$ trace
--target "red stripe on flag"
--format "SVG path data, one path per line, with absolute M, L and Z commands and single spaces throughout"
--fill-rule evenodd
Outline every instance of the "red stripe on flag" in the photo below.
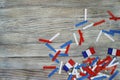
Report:
M 90 47 L 89 49 L 92 54 L 96 53 L 95 52 L 95 51 L 94 47 Z
M 120 50 L 117 49 L 116 56 L 120 56 Z
M 75 65 L 75 63 L 71 58 L 68 62 L 73 66 Z

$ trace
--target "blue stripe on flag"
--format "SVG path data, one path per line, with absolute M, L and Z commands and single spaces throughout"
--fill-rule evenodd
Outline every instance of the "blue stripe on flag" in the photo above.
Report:
M 83 50 L 82 54 L 85 59 L 86 57 L 87 59 L 88 55 L 85 50 L 84 52 Z
M 108 54 L 112 55 L 113 48 L 108 48 Z
M 70 70 L 68 68 L 65 64 L 63 67 L 63 70 L 67 71 L 66 72 Z

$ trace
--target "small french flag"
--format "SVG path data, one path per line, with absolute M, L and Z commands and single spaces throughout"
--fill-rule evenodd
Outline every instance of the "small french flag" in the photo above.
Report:
M 108 54 L 116 56 L 120 56 L 120 50 L 112 48 L 108 48 Z
M 70 68 L 74 67 L 75 63 L 75 61 L 71 59 L 63 66 L 63 70 L 67 71 L 66 72 L 70 70 L 68 69 L 72 69 Z
M 85 51 L 82 51 L 82 54 L 84 58 L 86 58 L 94 54 L 95 54 L 95 52 L 94 47 L 91 47 Z

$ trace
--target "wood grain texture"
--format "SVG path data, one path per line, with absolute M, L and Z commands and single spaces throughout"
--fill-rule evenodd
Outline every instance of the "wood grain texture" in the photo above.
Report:
M 52 71 L 50 70 L 42 70 L 43 65 L 54 65 L 59 66 L 59 64 L 57 64 L 51 61 L 51 60 L 48 56 L 49 53 L 55 54 L 55 53 L 49 50 L 44 44 L 39 42 L 38 39 L 41 38 L 49 39 L 57 33 L 59 32 L 60 36 L 55 39 L 52 44 L 53 48 L 59 49 L 60 45 L 69 40 L 73 40 L 73 44 L 71 45 L 69 53 L 71 55 L 68 57 L 61 57 L 57 58 L 60 60 L 64 60 L 64 64 L 68 59 L 73 58 L 75 61 L 80 63 L 83 58 L 81 54 L 81 52 L 91 46 L 95 46 L 96 54 L 93 56 L 99 56 L 103 59 L 107 53 L 107 49 L 108 47 L 119 48 L 120 50 L 120 35 L 116 34 L 113 38 L 115 39 L 115 42 L 113 42 L 103 35 L 100 38 L 98 43 L 95 42 L 95 41 L 100 30 L 105 29 L 105 30 L 114 29 L 120 29 L 120 21 L 114 22 L 116 21 L 109 21 L 109 16 L 106 11 L 111 10 L 116 16 L 120 16 L 120 0 L 102 0 L 104 1 L 98 0 L 100 1 L 92 0 L 0 0 L 0 80 L 66 80 L 68 75 L 63 70 L 61 75 L 56 74 L 51 78 L 47 78 L 47 75 Z M 84 20 L 84 8 L 88 8 L 88 18 L 89 22 L 85 25 L 91 24 L 89 23 L 94 22 L 104 19 L 106 20 L 106 23 L 105 23 L 100 26 L 96 27 L 92 27 L 86 30 L 83 30 L 85 41 L 82 46 L 77 46 L 72 35 L 73 32 L 77 34 L 78 35 L 76 30 L 81 29 L 85 26 L 77 28 L 74 27 L 76 23 L 80 22 L 80 21 Z M 118 75 L 115 79 L 115 80 L 119 80 L 120 78 Z M 118 65 L 118 70 L 120 70 L 120 65 Z M 118 57 L 119 61 L 120 63 L 120 57 L 119 59 Z

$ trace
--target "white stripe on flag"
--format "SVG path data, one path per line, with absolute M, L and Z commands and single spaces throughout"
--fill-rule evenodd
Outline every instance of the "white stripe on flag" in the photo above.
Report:
M 92 55 L 90 51 L 91 50 L 86 50 L 86 52 L 89 58 L 90 55 Z
M 67 63 L 65 64 L 68 68 L 69 69 L 73 67 L 70 63 Z
M 113 49 L 112 54 L 112 55 L 116 55 L 117 50 L 115 49 Z

